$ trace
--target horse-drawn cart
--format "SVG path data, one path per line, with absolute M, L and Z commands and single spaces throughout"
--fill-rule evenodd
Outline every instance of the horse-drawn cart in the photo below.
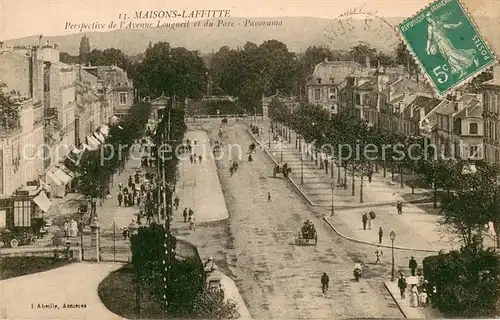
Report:
M 298 237 L 296 240 L 296 244 L 302 245 L 309 244 L 314 244 L 316 247 L 318 241 L 317 232 L 313 225 L 311 224 L 305 224 L 299 231 Z
M 276 176 L 278 173 L 282 173 L 286 179 L 291 172 L 292 171 L 291 168 L 290 169 L 286 163 L 283 165 L 279 165 L 281 164 L 276 165 L 273 169 L 273 177 L 276 178 Z

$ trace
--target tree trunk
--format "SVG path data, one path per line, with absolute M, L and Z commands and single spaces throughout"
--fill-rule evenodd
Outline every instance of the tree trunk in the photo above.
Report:
M 386 178 L 387 168 L 386 169 L 387 165 L 386 161 L 384 158 L 383 165 L 383 177 Z
M 360 203 L 363 203 L 363 174 L 362 172 L 360 179 Z
M 493 222 L 494 226 L 494 230 L 496 235 L 496 244 L 497 248 L 500 248 L 500 219 L 496 220 L 498 221 Z
M 315 154 L 314 152 L 315 156 L 314 155 L 315 158 L 315 163 L 317 166 L 318 162 L 318 151 L 315 147 Z
M 356 195 L 355 194 L 355 171 L 353 167 L 352 174 L 352 196 Z
M 400 175 L 400 188 L 404 188 L 403 170 L 403 166 L 401 164 L 399 167 L 400 171 L 399 169 Z
M 344 167 L 344 190 L 348 189 L 347 188 L 347 169 L 348 168 Z
M 415 181 L 414 176 L 414 169 L 412 165 L 411 171 L 412 169 L 411 175 L 412 179 L 411 184 L 412 194 L 416 193 L 415 192 L 414 181 Z
M 391 175 L 392 177 L 391 178 L 393 182 L 395 180 L 395 176 L 394 172 L 395 170 L 394 163 L 395 162 L 391 161 Z
M 433 185 L 434 183 L 433 190 L 434 191 L 433 198 L 433 208 L 437 208 L 437 194 L 438 192 L 437 187 L 437 183 L 434 182 Z

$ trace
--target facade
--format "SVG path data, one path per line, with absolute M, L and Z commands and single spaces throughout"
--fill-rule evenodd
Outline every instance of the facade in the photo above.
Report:
M 500 65 L 495 65 L 493 72 L 493 79 L 482 84 L 483 92 L 483 110 L 484 132 L 484 159 L 490 163 L 500 162 L 500 139 L 499 108 L 500 82 Z
M 262 97 L 262 101 L 263 119 L 267 119 L 269 116 L 269 104 L 275 99 L 287 106 L 290 111 L 292 112 L 297 108 L 299 107 L 300 103 L 295 97 L 288 97 L 281 94 L 277 91 L 276 94 L 268 97 Z
M 86 71 L 81 66 L 77 66 L 76 96 L 77 104 L 77 111 L 75 117 L 75 145 L 79 148 L 85 142 L 85 138 L 93 134 L 99 126 L 107 123 L 109 118 L 106 118 L 106 112 L 103 102 L 105 96 L 98 94 L 98 89 L 100 84 L 97 77 Z
M 458 112 L 454 118 L 454 130 L 455 140 L 457 143 L 455 150 L 457 151 L 456 156 L 466 160 L 484 160 L 484 151 L 483 147 L 484 131 L 483 110 L 482 95 L 465 94 L 457 99 L 457 106 Z
M 326 60 L 316 65 L 315 68 L 306 85 L 308 103 L 321 106 L 334 114 L 339 112 L 340 91 L 346 86 L 346 78 L 351 75 L 356 73 L 360 73 L 366 68 L 357 62 L 349 61 L 330 61 Z
M 97 78 L 102 81 L 101 87 L 102 93 L 108 96 L 109 109 L 105 111 L 109 117 L 114 115 L 119 117 L 128 114 L 134 102 L 134 93 L 133 82 L 128 77 L 126 71 L 116 66 L 97 66 Z M 109 114 L 109 110 L 113 110 L 111 114 Z

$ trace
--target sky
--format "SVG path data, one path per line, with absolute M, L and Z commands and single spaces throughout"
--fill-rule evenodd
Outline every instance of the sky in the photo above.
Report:
M 0 41 L 41 34 L 45 36 L 51 36 L 78 33 L 79 30 L 66 29 L 67 23 L 75 24 L 82 23 L 90 24 L 95 23 L 104 24 L 108 26 L 111 21 L 119 21 L 119 14 L 133 16 L 135 11 L 146 10 L 230 10 L 231 17 L 274 17 L 293 16 L 327 18 L 333 19 L 350 9 L 362 7 L 365 11 L 372 12 L 384 17 L 409 17 L 428 5 L 430 1 L 422 0 L 317 0 L 234 0 L 230 1 L 206 0 L 200 1 L 186 0 L 164 1 L 96 0 L 92 1 L 84 0 L 77 1 L 73 0 L 0 0 Z M 478 15 L 500 17 L 500 0 L 463 0 L 469 10 Z M 109 31 L 106 29 L 91 31 Z M 172 19 L 168 22 L 174 22 L 176 19 Z M 177 19 L 179 22 L 186 19 Z

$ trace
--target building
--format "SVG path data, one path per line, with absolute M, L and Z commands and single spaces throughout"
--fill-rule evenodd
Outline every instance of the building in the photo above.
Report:
M 367 68 L 354 61 L 329 61 L 326 58 L 324 61 L 316 65 L 312 74 L 306 84 L 307 96 L 308 103 L 321 106 L 335 114 L 339 112 L 339 94 L 346 84 L 346 78 L 351 75 L 357 73 L 361 73 Z
M 455 146 L 456 156 L 466 160 L 484 160 L 484 151 L 483 146 L 484 132 L 483 109 L 482 94 L 472 95 L 474 94 L 465 94 L 457 99 L 457 109 L 459 110 L 454 117 L 454 132 L 456 144 Z
M 43 81 L 43 63 L 36 59 L 36 51 L 30 48 L 0 48 L 0 73 L 6 86 L 2 91 L 12 99 L 12 104 L 0 106 L 0 197 L 8 197 L 19 187 L 39 178 L 44 173 L 43 160 L 44 128 Z
M 105 109 L 106 115 L 110 117 L 114 115 L 119 117 L 128 114 L 134 102 L 134 93 L 133 82 L 128 77 L 126 71 L 116 66 L 96 66 L 97 78 L 103 82 L 100 88 L 103 91 L 100 93 L 107 95 L 107 102 L 109 103 L 109 107 Z
M 500 162 L 500 136 L 499 111 L 500 78 L 500 65 L 495 65 L 493 71 L 493 79 L 486 82 L 481 85 L 483 89 L 483 110 L 484 132 L 484 158 L 487 162 L 492 163 Z
M 275 94 L 271 96 L 267 97 L 262 96 L 262 100 L 263 119 L 267 119 L 269 116 L 269 107 L 272 101 L 276 100 L 283 104 L 292 112 L 297 108 L 299 107 L 300 103 L 296 98 L 292 96 L 288 97 L 282 94 L 280 94 L 278 90 L 277 90 Z
M 417 95 L 401 112 L 401 122 L 400 129 L 399 133 L 408 136 L 418 136 L 422 133 L 420 129 L 424 120 L 425 119 L 430 116 L 434 109 L 438 107 L 438 106 L 445 101 L 439 99 L 427 97 L 428 96 Z

